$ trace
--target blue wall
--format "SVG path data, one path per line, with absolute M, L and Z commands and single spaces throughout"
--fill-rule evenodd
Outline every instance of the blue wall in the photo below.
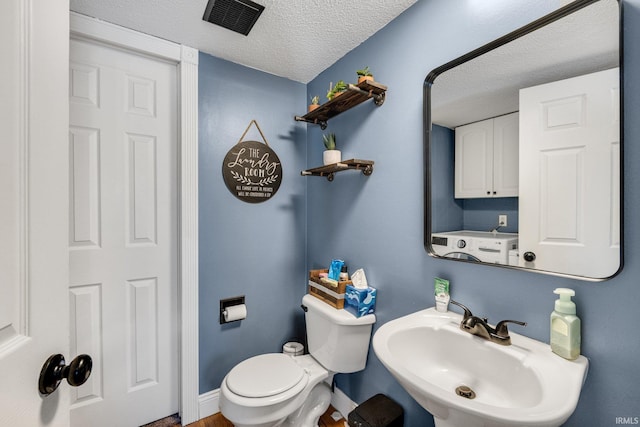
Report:
M 636 213 L 640 207 L 640 168 L 634 167 L 640 160 L 640 121 L 632 119 L 640 112 L 640 88 L 635 76 L 640 75 L 640 55 L 635 42 L 640 39 L 640 0 L 625 1 L 625 79 L 624 90 L 626 123 L 625 128 L 625 268 L 617 277 L 603 283 L 594 283 L 430 258 L 423 249 L 423 225 L 422 84 L 427 73 L 434 68 L 551 11 L 559 2 L 550 0 L 504 1 L 455 1 L 436 0 L 418 2 L 397 19 L 313 80 L 308 86 L 307 95 L 323 94 L 329 81 L 355 80 L 354 70 L 369 64 L 377 80 L 389 86 L 386 103 L 379 108 L 368 102 L 330 121 L 327 131 L 336 132 L 341 147 L 348 155 L 376 161 L 374 173 L 369 178 L 354 172 L 338 174 L 332 184 L 320 178 L 308 178 L 308 267 L 324 266 L 334 256 L 344 257 L 351 268 L 364 267 L 371 284 L 378 288 L 377 327 L 392 319 L 433 305 L 433 277 L 438 276 L 451 279 L 453 297 L 492 319 L 514 318 L 527 321 L 530 325 L 517 331 L 548 343 L 548 316 L 553 307 L 553 288 L 561 286 L 574 287 L 579 313 L 583 321 L 583 353 L 590 359 L 591 367 L 576 411 L 566 426 L 615 426 L 615 417 L 640 416 L 636 387 L 640 382 L 640 370 L 637 365 L 640 343 L 635 326 L 640 298 L 640 259 L 640 222 Z M 371 350 L 365 372 L 337 377 L 338 387 L 359 403 L 379 392 L 388 394 L 402 405 L 406 412 L 406 426 L 432 425 L 432 417 L 411 399 L 385 369 Z M 310 126 L 308 130 L 308 163 L 313 166 L 321 161 L 322 143 L 320 129 Z
M 299 306 L 305 288 L 299 284 L 305 273 L 306 182 L 299 174 L 306 166 L 306 126 L 293 120 L 294 115 L 303 112 L 306 107 L 306 92 L 305 85 L 270 75 L 209 56 L 201 53 L 199 71 L 199 160 L 200 280 L 199 285 L 200 393 L 219 388 L 223 376 L 236 364 L 246 358 L 260 353 L 281 351 L 283 342 L 292 337 L 304 337 L 302 312 Z M 266 202 L 255 204 L 243 203 L 228 191 L 222 178 L 222 161 L 227 152 L 237 143 L 252 119 L 257 120 L 270 146 L 280 158 L 283 169 L 283 180 L 277 193 Z M 224 325 L 219 325 L 219 300 L 245 294 L 248 313 L 247 319 Z M 263 141 L 259 133 L 253 126 L 244 140 Z
M 633 167 L 640 159 L 640 122 L 632 119 L 640 110 L 640 85 L 633 77 L 640 74 L 640 54 L 633 41 L 640 39 L 640 0 L 625 1 L 625 117 L 624 199 L 625 207 L 625 268 L 616 278 L 600 284 L 429 258 L 423 247 L 423 211 L 422 84 L 427 71 L 551 11 L 559 3 L 555 0 L 530 0 L 456 1 L 421 1 L 306 86 L 201 54 L 200 62 L 200 392 L 217 389 L 225 373 L 243 358 L 270 351 L 279 351 L 283 340 L 303 334 L 303 318 L 298 309 L 308 268 L 325 267 L 332 257 L 346 258 L 351 270 L 363 267 L 371 284 L 379 289 L 376 327 L 390 320 L 432 305 L 433 276 L 450 278 L 454 297 L 490 319 L 514 318 L 528 321 L 530 325 L 518 332 L 548 342 L 548 317 L 553 305 L 553 288 L 564 285 L 577 290 L 576 302 L 583 321 L 583 352 L 591 361 L 590 371 L 576 412 L 568 422 L 569 426 L 615 426 L 615 417 L 640 416 L 636 387 L 640 382 L 640 370 L 636 367 L 640 344 L 635 326 L 640 298 L 640 260 L 640 221 L 632 214 L 640 210 L 640 169 Z M 322 163 L 321 129 L 293 122 L 292 116 L 304 112 L 309 95 L 324 95 L 329 81 L 355 80 L 355 70 L 369 64 L 379 81 L 389 86 L 386 103 L 379 108 L 368 102 L 330 121 L 328 131 L 336 132 L 344 156 L 376 160 L 375 171 L 369 178 L 353 171 L 338 174 L 333 182 L 317 177 L 301 178 L 298 171 Z M 284 166 L 284 180 L 276 197 L 260 205 L 242 203 L 227 191 L 221 176 L 222 157 L 239 139 L 251 119 L 257 119 Z M 358 403 L 381 391 L 404 406 L 408 426 L 431 426 L 433 418 L 410 398 L 380 363 L 371 350 L 365 372 L 337 376 L 338 386 Z M 247 320 L 222 327 L 218 323 L 218 300 L 245 293 L 250 314 Z
M 454 187 L 455 135 L 454 130 L 433 124 L 432 131 L 431 170 L 431 176 L 434 182 L 438 182 L 438 186 L 434 190 L 432 194 L 432 230 L 435 232 L 442 232 L 460 230 L 464 229 L 463 223 L 464 214 L 461 200 L 454 199 Z
M 518 198 L 513 197 L 503 198 L 490 198 L 468 199 L 462 200 L 463 218 L 463 229 L 470 230 L 491 231 L 498 223 L 498 214 L 507 214 L 507 227 L 500 228 L 499 231 L 504 232 L 518 232 Z

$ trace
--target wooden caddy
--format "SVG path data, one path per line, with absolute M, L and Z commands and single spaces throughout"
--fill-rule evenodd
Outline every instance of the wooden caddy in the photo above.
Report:
M 319 275 L 322 273 L 328 273 L 327 269 L 309 270 L 309 278 L 308 293 L 337 309 L 343 309 L 345 300 L 344 299 L 346 290 L 346 286 L 352 284 L 352 280 L 343 281 L 339 281 L 337 287 L 333 287 L 327 284 L 321 282 Z

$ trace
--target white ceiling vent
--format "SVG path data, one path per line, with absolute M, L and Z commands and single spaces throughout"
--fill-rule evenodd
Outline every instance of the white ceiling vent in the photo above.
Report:
M 209 0 L 202 20 L 204 20 L 247 36 L 265 7 L 249 0 Z

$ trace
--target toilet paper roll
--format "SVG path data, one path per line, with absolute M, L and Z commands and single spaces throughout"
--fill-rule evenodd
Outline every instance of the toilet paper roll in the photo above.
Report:
M 295 356 L 303 355 L 304 353 L 304 345 L 298 342 L 288 342 L 283 345 L 283 353 Z
M 224 310 L 224 318 L 226 322 L 241 320 L 247 318 L 247 310 L 245 304 L 239 304 L 241 305 L 236 305 L 228 307 Z

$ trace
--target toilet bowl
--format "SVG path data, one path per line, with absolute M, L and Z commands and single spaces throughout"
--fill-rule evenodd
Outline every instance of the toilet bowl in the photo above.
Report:
M 223 380 L 220 389 L 220 412 L 237 427 L 314 427 L 318 425 L 318 419 L 327 409 L 331 400 L 331 385 L 334 373 L 348 373 L 360 371 L 365 367 L 372 327 L 376 316 L 372 314 L 358 318 L 343 310 L 338 310 L 310 295 L 303 297 L 309 354 L 301 356 L 292 356 L 287 354 L 271 353 L 255 356 L 241 362 L 229 371 Z
M 329 383 L 325 382 L 333 376 L 309 355 L 293 357 L 286 354 L 272 353 L 253 357 L 242 362 L 234 367 L 223 380 L 221 387 L 220 409 L 224 416 L 232 422 L 235 427 L 270 427 L 281 426 L 312 427 L 316 414 L 312 414 L 311 419 L 305 424 L 303 409 L 318 408 L 317 418 L 327 409 L 331 399 Z

